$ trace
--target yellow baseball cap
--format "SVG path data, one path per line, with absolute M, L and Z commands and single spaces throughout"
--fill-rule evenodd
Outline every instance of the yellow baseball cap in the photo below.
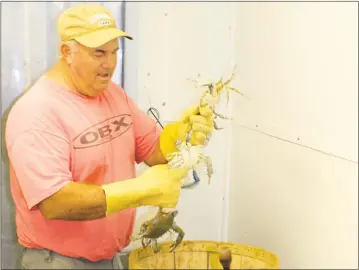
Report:
M 61 13 L 58 19 L 58 30 L 62 41 L 68 41 L 73 39 L 85 46 L 93 48 L 98 47 L 116 38 L 125 37 L 132 40 L 133 38 L 127 33 L 117 28 L 115 20 L 109 10 L 102 6 L 87 4 L 81 4 L 67 9 Z

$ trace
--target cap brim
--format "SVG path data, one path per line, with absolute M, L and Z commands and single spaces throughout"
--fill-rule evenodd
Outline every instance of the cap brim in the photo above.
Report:
M 76 38 L 74 39 L 83 45 L 92 48 L 99 47 L 112 40 L 121 37 L 125 37 L 131 40 L 133 40 L 132 36 L 131 36 L 127 33 L 117 28 L 106 28 L 108 29 L 104 29 L 87 34 Z

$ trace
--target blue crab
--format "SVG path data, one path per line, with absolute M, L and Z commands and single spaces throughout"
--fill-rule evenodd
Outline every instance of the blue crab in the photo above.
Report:
M 210 184 L 213 173 L 213 167 L 211 158 L 203 154 L 203 150 L 205 146 L 199 145 L 194 146 L 190 144 L 188 138 L 186 142 L 177 139 L 176 145 L 178 151 L 167 155 L 168 165 L 172 168 L 183 168 L 189 171 L 193 169 L 193 174 L 194 182 L 190 184 L 184 185 L 183 188 L 192 188 L 197 185 L 201 181 L 195 169 L 197 165 L 203 162 L 207 168 L 208 184 Z
M 201 84 L 197 78 L 196 80 L 190 79 L 190 80 L 196 83 L 197 86 L 207 87 L 205 91 L 201 97 L 200 102 L 200 106 L 209 106 L 213 112 L 215 119 L 219 118 L 227 120 L 231 120 L 233 119 L 217 112 L 215 108 L 220 102 L 220 98 L 222 93 L 226 90 L 227 106 L 229 101 L 229 91 L 233 91 L 247 98 L 244 94 L 237 89 L 229 86 L 233 79 L 234 79 L 235 75 L 236 66 L 235 66 L 229 79 L 224 82 L 222 78 L 216 82 L 211 81 L 206 84 Z M 224 129 L 219 127 L 215 120 L 214 122 L 214 128 L 217 130 Z
M 185 234 L 183 230 L 176 224 L 174 220 L 178 213 L 177 210 L 166 211 L 165 212 L 163 208 L 159 208 L 158 213 L 152 218 L 148 220 L 141 224 L 140 231 L 137 235 L 132 236 L 131 239 L 133 241 L 141 239 L 143 248 L 146 248 L 150 243 L 153 251 L 156 253 L 159 251 L 159 246 L 157 240 L 159 238 L 168 232 L 175 232 L 178 234 L 176 239 L 170 247 L 170 253 L 181 243 L 183 239 Z

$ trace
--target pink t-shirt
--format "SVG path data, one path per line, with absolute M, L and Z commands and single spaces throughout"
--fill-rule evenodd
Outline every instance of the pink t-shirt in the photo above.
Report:
M 10 173 L 11 191 L 16 207 L 16 221 L 18 238 L 21 245 L 31 248 L 46 248 L 67 256 L 86 258 L 93 261 L 112 258 L 116 253 L 129 244 L 129 237 L 132 233 L 135 216 L 135 209 L 128 209 L 99 220 L 81 221 L 46 220 L 37 206 L 39 202 L 55 193 L 71 181 L 98 184 L 110 183 L 135 177 L 135 162 L 140 163 L 150 156 L 159 137 L 160 130 L 152 119 L 138 108 L 121 87 L 111 82 L 107 91 L 97 98 L 89 98 L 62 88 L 42 76 L 31 89 L 13 107 L 8 117 L 6 132 L 6 143 L 10 161 Z

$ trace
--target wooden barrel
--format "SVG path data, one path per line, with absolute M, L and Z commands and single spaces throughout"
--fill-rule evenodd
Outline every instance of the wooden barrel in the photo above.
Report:
M 219 261 L 219 249 L 226 247 L 231 251 L 232 257 L 231 269 L 279 269 L 280 263 L 276 255 L 263 249 L 242 244 L 225 242 L 203 241 L 184 241 L 171 253 L 169 252 L 169 248 L 172 242 L 168 242 L 160 243 L 160 250 L 156 255 L 148 245 L 145 249 L 139 248 L 132 251 L 129 256 L 129 269 L 223 269 Z

